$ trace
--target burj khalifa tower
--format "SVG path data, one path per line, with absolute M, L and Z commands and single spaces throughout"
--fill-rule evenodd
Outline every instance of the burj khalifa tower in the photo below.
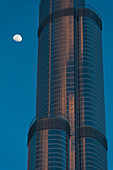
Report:
M 39 6 L 39 17 L 38 40 L 38 55 L 37 78 L 36 109 L 36 115 L 29 127 L 28 138 L 28 170 L 107 170 L 107 146 L 106 131 L 105 114 L 104 91 L 103 69 L 102 34 L 102 19 L 98 12 L 91 6 L 85 4 L 85 0 L 41 0 Z

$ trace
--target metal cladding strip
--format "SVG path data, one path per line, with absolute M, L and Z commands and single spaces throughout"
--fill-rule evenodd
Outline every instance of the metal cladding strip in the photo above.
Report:
M 81 138 L 87 137 L 96 139 L 98 141 L 104 146 L 107 151 L 108 149 L 107 144 L 107 140 L 103 134 L 94 128 L 90 127 L 91 126 L 88 126 L 84 127 L 78 128 L 77 133 L 77 137 L 78 139 Z
M 40 131 L 48 129 L 48 130 L 51 129 L 57 129 L 66 131 L 66 132 L 69 136 L 70 138 L 70 128 L 69 123 L 65 120 L 61 118 L 42 118 L 44 119 L 37 120 L 35 121 L 29 130 L 28 137 L 28 141 L 27 145 L 29 145 L 29 143 L 32 137 L 36 131 Z
M 75 8 L 71 7 L 73 8 L 68 8 L 60 10 L 55 11 L 46 17 L 42 23 L 40 25 L 38 31 L 38 37 L 39 37 L 41 33 L 44 29 L 48 23 L 52 22 L 54 19 L 65 16 L 69 16 L 74 15 L 75 15 L 75 13 L 78 18 L 82 16 L 90 17 L 92 19 L 97 23 L 101 30 L 102 30 L 102 21 L 96 13 L 90 9 L 86 8 L 78 8 L 76 11 Z
M 95 12 L 90 9 L 86 8 L 78 8 L 77 11 L 77 16 L 78 18 L 83 16 L 88 17 L 92 19 L 97 23 L 101 30 L 102 30 L 102 21 L 100 17 L 99 19 L 99 17 Z

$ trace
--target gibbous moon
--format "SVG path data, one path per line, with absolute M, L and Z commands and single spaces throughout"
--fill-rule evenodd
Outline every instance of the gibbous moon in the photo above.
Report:
M 13 40 L 17 42 L 21 42 L 22 40 L 22 36 L 18 34 L 17 34 L 13 36 Z

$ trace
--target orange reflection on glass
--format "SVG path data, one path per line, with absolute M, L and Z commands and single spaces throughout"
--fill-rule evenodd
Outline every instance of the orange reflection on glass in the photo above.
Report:
M 84 170 L 86 170 L 86 164 L 85 151 L 85 138 L 83 138 L 83 156 L 84 166 Z
M 69 156 L 70 161 L 69 159 L 70 163 L 69 161 L 70 169 L 71 170 L 75 169 L 75 120 L 74 105 L 74 94 L 70 94 L 69 97 L 69 117 L 70 129 L 71 127 L 70 131 L 71 137 L 70 135 L 69 148 L 69 152 L 70 158 Z
M 81 36 L 79 37 L 81 37 L 80 42 L 80 48 L 81 46 L 80 50 L 80 54 L 81 52 L 80 56 L 82 59 L 80 67 L 84 66 L 83 65 L 83 56 L 84 58 L 83 53 L 83 17 L 80 18 L 80 23 L 81 27 L 80 28 L 80 32 Z M 85 117 L 84 104 L 84 99 L 83 97 L 83 101 L 81 106 L 80 107 L 81 110 L 80 109 L 80 120 L 81 118 L 84 126 L 85 124 Z M 79 74 L 80 80 L 81 82 L 81 70 Z M 80 92 L 82 92 L 82 90 L 80 87 Z M 81 111 L 82 110 L 82 113 Z M 82 114 L 82 115 L 81 116 L 81 114 Z
M 64 33 L 64 38 L 63 39 L 64 43 L 63 44 L 61 40 L 61 44 L 62 50 L 60 58 L 61 63 L 60 66 L 62 69 L 61 70 L 61 74 L 60 72 L 61 76 L 61 80 L 62 88 L 62 93 L 61 91 L 62 95 L 61 99 L 62 101 L 61 100 L 62 106 L 62 114 L 65 115 L 66 115 L 66 56 L 62 56 L 62 52 L 65 53 L 66 48 L 65 44 L 67 32 L 66 18 L 64 19 L 63 20 L 64 25 L 63 23 L 62 26 L 62 31 L 64 29 L 65 30 Z M 62 40 L 62 37 L 61 38 Z
M 43 135 L 42 140 L 43 138 L 42 143 L 43 143 L 42 150 L 42 168 L 43 166 L 44 170 L 48 170 L 48 130 L 43 130 L 43 134 L 42 137 Z
M 80 44 L 80 48 L 81 46 L 80 50 L 81 56 L 80 56 L 82 59 L 80 67 L 84 66 L 83 65 L 84 56 L 83 55 L 83 17 L 81 17 L 80 20 L 81 27 L 80 28 L 80 32 L 81 36 L 79 37 L 81 37 Z M 84 98 L 83 96 L 83 101 L 81 106 L 80 107 L 81 111 L 80 109 L 80 118 L 81 120 L 79 121 L 83 123 L 82 126 L 85 126 L 85 103 Z M 84 166 L 83 169 L 86 170 L 86 165 L 85 150 L 85 138 L 83 138 L 83 162 Z M 81 82 L 81 71 L 79 74 L 80 80 Z M 82 91 L 81 87 L 80 89 L 80 93 Z
M 66 115 L 66 65 L 64 68 L 65 75 L 62 75 L 62 111 L 63 115 Z

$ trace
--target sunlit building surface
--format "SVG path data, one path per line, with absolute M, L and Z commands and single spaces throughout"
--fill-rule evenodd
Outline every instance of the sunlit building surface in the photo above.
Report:
M 28 170 L 103 170 L 107 170 L 107 143 L 106 136 L 105 115 L 103 69 L 102 42 L 102 21 L 100 16 L 96 10 L 90 6 L 85 4 L 85 0 L 41 0 L 39 7 L 39 18 L 38 41 L 38 60 L 37 83 L 36 117 L 34 119 L 30 124 L 28 136 Z

